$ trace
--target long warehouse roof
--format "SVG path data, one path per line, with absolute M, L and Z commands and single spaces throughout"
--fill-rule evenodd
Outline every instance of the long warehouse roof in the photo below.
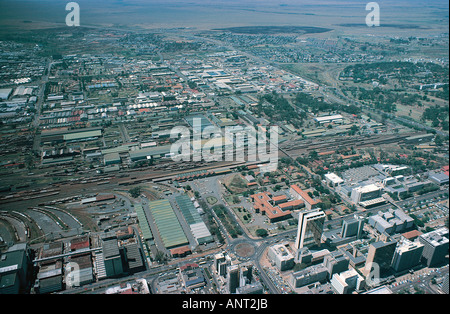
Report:
M 144 240 L 146 240 L 153 239 L 153 235 L 150 228 L 147 218 L 142 207 L 143 206 L 139 204 L 134 204 L 134 208 L 136 211 L 139 223 L 139 226 L 142 232 Z
M 185 245 L 189 243 L 169 201 L 165 199 L 160 200 L 149 202 L 149 206 L 160 236 L 166 248 L 173 248 L 178 246 Z
M 213 241 L 213 238 L 205 223 L 203 221 L 200 215 L 191 200 L 188 196 L 184 194 L 185 195 L 176 196 L 175 200 L 183 215 L 185 219 L 189 225 L 192 233 L 195 239 L 200 243 Z

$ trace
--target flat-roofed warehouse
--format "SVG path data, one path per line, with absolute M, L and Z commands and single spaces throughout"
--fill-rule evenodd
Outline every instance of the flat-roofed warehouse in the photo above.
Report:
M 102 136 L 102 128 L 87 128 L 83 129 L 78 129 L 72 130 L 64 129 L 50 130 L 46 130 L 42 131 L 41 136 L 41 143 L 45 143 L 47 142 L 54 143 L 52 142 L 58 143 L 66 141 L 71 141 L 91 139 L 97 138 Z
M 130 151 L 130 157 L 133 162 L 136 161 L 148 159 L 157 159 L 165 156 L 171 153 L 171 145 L 162 145 L 164 146 L 159 146 L 142 149 L 134 150 L 135 151 Z
M 174 198 L 190 228 L 191 232 L 196 240 L 199 244 L 208 243 L 214 241 L 214 240 L 211 234 L 194 205 L 190 199 L 187 195 L 181 195 Z
M 343 121 L 343 116 L 341 115 L 332 115 L 328 116 L 318 117 L 314 118 L 315 121 L 320 124 L 327 123 L 335 122 L 336 123 L 342 123 Z
M 104 155 L 104 164 L 107 165 L 119 164 L 121 163 L 121 159 L 119 153 L 112 153 Z
M 169 249 L 189 244 L 185 234 L 170 203 L 167 199 L 163 199 L 149 202 L 149 207 L 157 228 L 160 237 L 163 242 L 165 247 Z

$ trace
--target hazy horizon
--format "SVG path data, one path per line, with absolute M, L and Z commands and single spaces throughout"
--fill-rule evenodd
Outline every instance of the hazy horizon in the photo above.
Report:
M 98 1 L 78 0 L 80 6 L 81 24 L 86 26 L 103 25 L 144 25 L 150 27 L 183 27 L 214 28 L 244 26 L 269 25 L 278 26 L 282 25 L 299 26 L 330 27 L 344 23 L 357 25 L 365 23 L 365 18 L 368 12 L 364 9 L 369 0 L 354 0 L 340 1 L 320 0 L 316 1 L 310 0 L 194 0 L 102 0 Z M 382 0 L 377 2 L 380 7 L 382 24 L 392 24 L 426 26 L 441 28 L 448 25 L 448 2 L 441 0 L 430 0 L 425 3 L 417 0 Z M 38 1 L 24 0 L 0 0 L 0 23 L 5 27 L 12 27 L 18 23 L 29 22 L 64 24 L 67 13 L 65 6 L 70 0 L 42 0 Z

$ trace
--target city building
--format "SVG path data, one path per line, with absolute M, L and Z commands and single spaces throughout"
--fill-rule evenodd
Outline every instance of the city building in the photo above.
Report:
M 356 240 L 360 238 L 362 234 L 364 226 L 364 219 L 361 219 L 363 218 L 356 215 L 352 218 L 348 220 L 344 220 L 342 226 L 341 230 L 341 234 L 342 238 L 352 237 L 356 236 Z
M 290 269 L 294 266 L 294 255 L 290 252 L 288 248 L 289 244 L 276 244 L 268 248 L 268 255 L 269 259 L 273 262 L 280 271 L 282 271 Z
M 123 246 L 124 252 L 125 258 L 126 256 L 126 261 L 124 269 L 128 274 L 136 273 L 137 272 L 143 271 L 147 268 L 146 267 L 143 260 L 141 250 L 138 244 L 136 243 L 128 243 Z
M 331 123 L 331 122 L 336 123 L 342 123 L 344 118 L 343 117 L 342 115 L 338 114 L 336 115 L 332 115 L 319 117 L 315 117 L 314 120 L 316 122 L 320 124 Z
M 312 210 L 312 211 L 299 212 L 297 235 L 295 245 L 295 249 L 300 249 L 306 246 L 320 245 L 323 229 L 323 225 L 325 221 L 326 216 L 324 212 L 320 210 Z
M 447 174 L 443 173 L 436 173 L 429 176 L 429 180 L 433 182 L 438 185 L 450 184 L 449 183 L 449 177 Z
M 316 264 L 318 265 L 313 265 L 306 268 L 302 270 L 292 273 L 289 282 L 292 288 L 299 288 L 306 285 L 317 282 L 322 282 L 326 281 L 328 274 L 327 268 L 322 264 Z
M 259 281 L 253 283 L 245 285 L 246 286 L 238 287 L 236 290 L 236 294 L 263 294 L 264 290 L 264 289 L 261 282 Z
M 38 294 L 44 294 L 56 292 L 63 290 L 63 273 L 62 262 L 59 260 L 55 262 L 48 262 L 44 264 L 41 263 L 33 288 L 34 292 Z M 67 271 L 66 278 L 66 286 L 67 288 L 71 287 L 71 279 Z
M 419 242 L 413 242 L 406 240 L 400 242 L 395 251 L 394 256 L 392 262 L 392 267 L 396 272 L 400 272 L 405 271 L 411 269 L 419 264 L 422 256 L 423 248 L 424 250 L 424 245 Z
M 423 234 L 418 237 L 419 240 L 424 246 L 422 257 L 428 267 L 434 266 L 444 262 L 445 256 L 449 254 L 449 230 L 444 227 L 439 229 Z
M 447 273 L 444 278 L 444 280 L 442 284 L 442 290 L 445 294 L 449 294 L 449 274 Z
M 334 229 L 328 230 L 323 232 L 322 237 L 322 242 L 326 244 L 329 248 L 335 248 L 351 242 L 355 240 L 360 239 L 363 233 L 364 225 L 364 219 L 356 214 L 354 217 L 343 221 L 341 229 Z
M 11 94 L 13 89 L 11 88 L 4 88 L 0 89 L 0 101 L 5 100 L 7 100 Z
M 180 266 L 180 270 L 182 281 L 184 285 L 188 292 L 192 290 L 193 289 L 198 288 L 203 286 L 207 283 L 203 274 L 202 268 L 200 268 L 198 264 L 194 263 L 189 263 L 184 265 Z
M 130 159 L 134 162 L 144 160 L 150 160 L 150 159 L 154 160 L 159 159 L 163 157 L 170 156 L 171 150 L 172 145 L 163 145 L 161 146 L 151 147 L 140 149 L 133 150 L 129 152 Z
M 19 243 L 10 247 L 7 251 L 0 254 L 0 294 L 14 294 L 25 293 L 29 285 L 29 277 L 32 266 L 31 256 L 32 252 L 27 243 Z
M 286 197 L 281 198 L 276 196 L 272 198 L 272 194 L 268 192 L 261 192 L 250 196 L 253 202 L 253 206 L 256 213 L 260 213 L 267 216 L 271 222 L 275 222 L 287 219 L 292 217 L 292 210 L 297 209 L 304 207 L 304 201 L 296 199 L 288 202 Z
M 383 286 L 377 287 L 366 292 L 362 293 L 363 294 L 375 295 L 378 294 L 393 294 L 393 292 L 388 286 L 384 285 Z
M 251 293 L 254 288 L 258 286 L 252 287 L 255 283 L 253 279 L 253 264 L 249 263 L 244 263 L 240 264 L 229 265 L 227 268 L 226 280 L 227 284 L 226 288 L 227 292 L 231 294 L 238 293 Z
M 70 264 L 69 265 L 70 269 L 66 268 L 66 274 L 65 279 L 66 287 L 80 286 L 94 282 L 94 273 L 92 260 L 91 253 L 86 253 L 88 254 L 83 254 L 71 256 L 69 259 Z M 76 266 L 76 268 L 72 269 L 73 266 Z
M 190 230 L 195 239 L 198 244 L 202 244 L 209 243 L 214 241 L 214 239 L 200 215 L 191 200 L 188 196 L 184 194 L 185 195 L 176 196 L 175 201 L 186 221 L 189 224 Z
M 332 278 L 334 274 L 343 272 L 349 269 L 349 259 L 345 257 L 345 256 L 341 251 L 337 250 L 336 250 L 325 256 L 323 264 L 327 268 L 328 274 L 328 278 Z
M 359 275 L 355 269 L 352 268 L 343 272 L 334 274 L 331 279 L 330 282 L 332 286 L 338 294 L 349 294 L 356 290 L 357 291 L 362 289 L 364 285 L 364 278 L 360 275 Z
M 231 265 L 231 258 L 227 255 L 222 254 L 224 253 L 219 253 L 215 255 L 214 256 L 214 264 L 216 271 L 219 276 L 225 277 L 227 273 L 227 267 Z
M 105 235 L 102 239 L 102 248 L 105 268 L 107 277 L 116 277 L 120 276 L 124 274 L 124 270 L 121 253 L 119 249 L 117 238 L 114 234 L 110 233 Z
M 397 242 L 393 241 L 386 242 L 378 241 L 370 244 L 366 260 L 365 267 L 363 270 L 364 275 L 367 277 L 373 275 L 378 277 L 383 278 L 389 275 L 390 273 L 392 262 L 397 244 Z
M 306 210 L 310 210 L 316 207 L 318 203 L 319 202 L 315 200 L 310 197 L 307 192 L 303 191 L 301 188 L 296 185 L 291 185 L 290 188 L 289 192 L 290 194 L 294 199 L 301 200 L 305 203 Z
M 360 204 L 358 203 L 363 202 L 379 198 L 381 197 L 382 188 L 374 184 L 370 184 L 368 185 L 362 186 L 354 188 L 353 189 L 351 195 L 351 200 L 356 204 Z
M 329 174 L 325 174 L 325 178 L 328 186 L 332 187 L 336 187 L 343 183 L 344 181 L 343 179 L 338 176 L 334 173 L 327 173 Z
M 397 233 L 405 232 L 413 228 L 414 224 L 414 219 L 412 218 L 400 209 L 392 210 L 394 209 L 390 209 L 384 213 L 380 211 L 377 215 L 373 215 L 369 217 L 368 222 L 371 226 L 375 228 L 378 232 L 390 234 Z
M 245 263 L 240 265 L 240 274 L 239 287 L 243 287 L 252 283 L 253 279 L 253 265 L 250 263 Z
M 236 293 L 236 290 L 239 286 L 240 282 L 239 266 L 237 265 L 231 265 L 227 267 L 227 281 L 226 279 L 227 285 L 227 292 L 231 294 L 232 293 Z

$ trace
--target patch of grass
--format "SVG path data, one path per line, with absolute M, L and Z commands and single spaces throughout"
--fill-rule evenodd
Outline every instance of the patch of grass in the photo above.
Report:
M 217 203 L 217 198 L 216 198 L 212 196 L 208 196 L 207 198 L 206 196 L 206 200 L 209 205 L 213 205 Z

